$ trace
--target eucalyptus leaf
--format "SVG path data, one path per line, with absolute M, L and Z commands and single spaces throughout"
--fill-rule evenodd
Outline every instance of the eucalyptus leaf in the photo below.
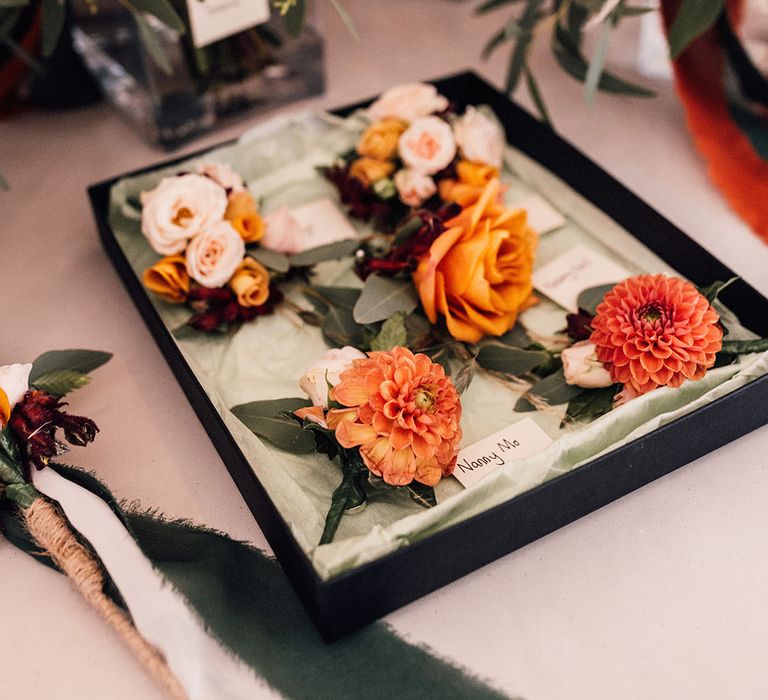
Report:
M 605 64 L 608 46 L 613 25 L 612 21 L 604 21 L 601 26 L 596 45 L 585 76 L 584 86 L 587 103 L 592 103 L 601 77 L 604 71 Z
M 337 307 L 330 307 L 326 315 L 321 329 L 324 339 L 332 347 L 342 347 L 348 345 L 356 347 L 363 347 L 366 343 L 365 328 L 356 322 L 351 311 L 345 308 Z
M 527 65 L 525 69 L 526 85 L 529 93 L 539 113 L 542 122 L 549 126 L 553 124 L 544 99 L 537 82 L 533 74 Z
M 34 382 L 34 386 L 40 390 L 45 391 L 54 396 L 61 397 L 77 389 L 81 388 L 89 383 L 90 377 L 86 374 L 72 370 L 56 370 L 46 373 L 37 378 Z
M 527 348 L 531 345 L 532 341 L 524 327 L 518 323 L 513 328 L 503 335 L 496 338 L 496 341 L 507 345 L 522 348 Z
M 502 7 L 520 2 L 522 0 L 485 0 L 473 11 L 478 15 L 486 14 Z
M 341 287 L 329 287 L 317 286 L 310 289 L 320 295 L 322 301 L 326 302 L 332 306 L 334 306 L 352 311 L 360 296 L 361 292 L 361 288 Z
M 506 42 L 510 40 L 504 28 L 502 28 L 491 37 L 485 45 L 481 52 L 481 60 L 488 60 L 498 48 Z
M 481 346 L 476 361 L 485 369 L 513 375 L 521 375 L 550 360 L 550 354 L 546 351 L 537 351 L 525 350 L 493 341 Z
M 358 323 L 367 324 L 387 319 L 399 312 L 410 313 L 418 306 L 418 299 L 412 283 L 408 280 L 397 280 L 376 275 L 370 275 L 366 280 L 361 294 L 354 308 L 353 317 Z
M 616 286 L 616 283 L 610 283 L 589 288 L 584 290 L 578 295 L 577 302 L 577 306 L 592 315 L 596 314 L 596 308 L 603 300 L 606 294 Z
M 406 315 L 402 312 L 398 312 L 384 322 L 377 336 L 371 341 L 370 346 L 371 350 L 376 351 L 386 351 L 398 346 L 402 346 L 406 345 L 407 335 L 405 324 Z
M 563 424 L 584 421 L 590 422 L 612 410 L 614 397 L 621 386 L 615 384 L 605 388 L 587 389 L 570 400 L 566 412 Z
M 406 333 L 407 337 L 406 344 L 411 350 L 422 350 L 430 344 L 434 328 L 427 318 L 418 311 L 408 315 L 405 320 Z
M 290 262 L 289 257 L 281 253 L 260 247 L 255 247 L 248 250 L 248 254 L 267 268 L 275 272 L 282 273 L 288 272 L 290 268 Z
M 54 371 L 67 370 L 87 374 L 103 365 L 112 357 L 112 353 L 82 349 L 75 349 L 71 350 L 49 351 L 39 356 L 33 363 L 29 378 L 29 383 L 34 384 L 36 380 L 44 375 Z
M 173 337 L 178 341 L 188 340 L 199 337 L 201 332 L 195 329 L 187 323 L 184 323 L 172 330 Z
M 49 58 L 55 50 L 60 38 L 63 28 L 67 9 L 63 0 L 42 0 L 42 16 L 41 29 L 42 35 L 41 50 L 43 58 Z
M 315 438 L 311 431 L 304 430 L 298 423 L 280 415 L 281 412 L 292 412 L 297 409 L 311 405 L 308 400 L 297 398 L 282 399 L 252 402 L 235 406 L 231 408 L 232 413 L 238 418 L 256 435 L 268 441 L 279 448 L 292 453 L 301 454 L 312 453 L 315 448 Z
M 293 37 L 299 36 L 304 26 L 306 11 L 306 0 L 294 0 L 290 4 L 286 3 L 288 9 L 283 14 L 283 19 L 287 32 Z
M 523 411 L 534 410 L 535 408 L 525 397 L 531 395 L 553 406 L 568 402 L 585 390 L 580 387 L 566 383 L 563 370 L 559 370 L 541 380 L 528 390 L 527 394 L 520 399 L 515 407 L 515 411 Z
M 171 75 L 173 71 L 168 55 L 160 37 L 156 31 L 141 13 L 134 13 L 133 17 L 136 21 L 142 43 L 153 61 L 166 75 Z
M 580 49 L 566 30 L 561 27 L 559 23 L 555 23 L 555 27 L 552 44 L 553 54 L 562 68 L 580 82 L 585 82 L 588 69 L 588 64 Z M 607 71 L 603 71 L 598 82 L 598 89 L 615 94 L 625 94 L 640 97 L 650 97 L 655 95 L 654 91 L 624 80 Z
M 406 486 L 412 499 L 418 504 L 428 508 L 437 506 L 437 501 L 434 489 L 433 487 L 422 484 L 416 481 L 413 481 Z
M 626 5 L 620 4 L 616 10 L 618 17 L 633 17 L 657 11 L 657 8 L 652 6 L 643 7 Z
M 186 33 L 186 25 L 169 0 L 125 0 L 128 4 L 133 6 L 138 12 L 145 12 L 152 15 L 171 29 L 181 34 Z
M 338 259 L 349 256 L 355 252 L 360 245 L 359 241 L 355 239 L 347 239 L 309 249 L 288 257 L 292 267 L 307 267 L 315 264 L 321 262 Z
M 714 302 L 722 291 L 735 282 L 740 279 L 739 276 L 735 276 L 724 282 L 719 280 L 704 288 L 699 288 L 699 292 L 708 300 L 711 305 Z
M 417 215 L 411 217 L 401 226 L 395 231 L 394 238 L 394 244 L 397 246 L 402 244 L 420 230 L 423 225 L 422 219 Z
M 723 10 L 725 0 L 683 0 L 669 29 L 668 40 L 670 51 L 670 56 L 673 60 L 678 57 L 694 39 L 713 26 Z
M 736 355 L 763 352 L 768 351 L 768 338 L 760 339 L 738 340 L 723 340 L 721 352 L 727 354 Z

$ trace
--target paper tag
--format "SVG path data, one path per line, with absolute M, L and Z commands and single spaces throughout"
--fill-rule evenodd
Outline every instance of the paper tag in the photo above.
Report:
M 533 195 L 523 200 L 514 203 L 510 206 L 526 209 L 527 213 L 527 222 L 537 233 L 541 235 L 557 229 L 566 224 L 566 220 L 560 212 L 553 207 L 539 195 Z
M 269 0 L 187 0 L 187 6 L 192 37 L 195 47 L 200 48 L 227 37 L 268 21 L 270 17 Z
M 606 284 L 619 282 L 630 276 L 629 272 L 620 265 L 602 254 L 583 245 L 576 245 L 534 272 L 533 283 L 536 289 L 564 308 L 574 313 L 578 311 L 577 299 L 580 293 L 586 289 Z
M 546 448 L 553 440 L 530 418 L 526 418 L 512 425 L 507 427 L 488 437 L 461 450 L 458 456 L 455 469 L 453 474 L 466 489 L 472 486 L 494 471 L 511 462 L 537 453 Z
M 346 239 L 357 238 L 357 232 L 344 215 L 329 197 L 325 197 L 291 209 L 291 213 L 305 229 L 305 237 L 309 247 L 313 248 Z

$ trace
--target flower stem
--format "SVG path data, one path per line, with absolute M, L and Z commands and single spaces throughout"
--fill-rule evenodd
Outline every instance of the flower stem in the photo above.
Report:
M 330 543 L 334 537 L 346 510 L 360 504 L 366 498 L 358 482 L 367 469 L 364 464 L 357 449 L 340 449 L 340 458 L 342 463 L 343 479 L 332 495 L 330 508 L 327 515 L 323 532 L 319 544 L 321 545 Z

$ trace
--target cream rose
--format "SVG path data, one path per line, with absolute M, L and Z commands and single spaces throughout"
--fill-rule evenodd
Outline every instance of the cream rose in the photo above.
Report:
M 433 179 L 429 176 L 417 171 L 409 169 L 401 169 L 394 177 L 394 182 L 401 202 L 412 207 L 418 206 L 437 192 L 437 188 Z
M 186 254 L 186 268 L 190 277 L 204 287 L 213 288 L 220 287 L 226 284 L 243 261 L 245 253 L 245 243 L 237 231 L 226 221 L 220 221 L 201 232 L 190 241 Z
M 152 190 L 141 194 L 142 208 L 141 224 L 142 232 L 156 252 L 165 256 L 182 252 L 187 246 L 188 241 L 208 226 L 222 220 L 227 207 L 227 197 L 225 189 L 211 179 L 197 174 L 187 174 L 181 176 L 165 178 Z
M 501 126 L 498 121 L 483 111 L 470 106 L 462 117 L 456 120 L 453 127 L 456 142 L 463 157 L 472 162 L 486 164 L 498 169 L 502 164 L 505 137 Z
M 426 116 L 415 121 L 401 136 L 399 142 L 399 151 L 402 160 L 409 168 L 427 175 L 433 175 L 449 165 L 456 155 L 456 143 L 450 126 L 437 116 Z
M 384 92 L 368 109 L 368 115 L 372 121 L 378 121 L 388 118 L 396 118 L 410 123 L 421 117 L 445 110 L 448 106 L 448 100 L 443 96 L 439 94 L 434 86 L 418 82 L 397 85 Z
M 603 364 L 597 358 L 595 345 L 589 341 L 585 340 L 576 343 L 562 351 L 561 356 L 566 383 L 586 388 L 601 388 L 610 386 L 614 383 L 609 372 L 605 368 Z
M 244 182 L 240 175 L 227 164 L 219 162 L 202 162 L 197 165 L 196 172 L 209 178 L 231 192 L 237 192 L 242 191 L 246 188 Z
M 28 390 L 28 381 L 30 373 L 32 369 L 32 363 L 22 364 L 17 363 L 0 367 L 0 428 L 4 427 L 10 418 L 10 414 L 14 407 L 24 396 Z
M 365 354 L 353 346 L 345 346 L 339 349 L 332 349 L 328 351 L 313 365 L 305 370 L 299 382 L 301 389 L 308 395 L 314 406 L 320 406 L 327 409 L 329 404 L 328 395 L 328 384 L 335 386 L 339 383 L 341 373 L 350 367 L 355 360 L 367 358 Z
M 260 243 L 263 248 L 290 255 L 295 254 L 309 247 L 307 240 L 308 230 L 296 218 L 287 207 L 283 207 L 264 217 L 265 231 Z

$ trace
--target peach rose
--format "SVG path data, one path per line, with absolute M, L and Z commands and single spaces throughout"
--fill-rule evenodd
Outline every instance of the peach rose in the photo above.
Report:
M 227 207 L 227 197 L 225 189 L 211 179 L 197 174 L 186 175 L 164 178 L 155 189 L 141 194 L 142 209 L 141 218 L 142 232 L 154 250 L 161 255 L 172 255 L 182 252 L 187 246 L 188 241 L 209 225 L 221 220 Z
M 241 236 L 246 243 L 258 242 L 264 234 L 264 224 L 253 196 L 246 189 L 232 193 L 229 197 L 224 217 Z
M 353 162 L 349 171 L 350 176 L 354 177 L 361 181 L 365 186 L 369 186 L 378 181 L 389 176 L 394 171 L 395 167 L 394 163 L 390 161 L 380 161 L 372 158 L 362 157 Z
M 368 109 L 368 114 L 372 121 L 378 121 L 388 118 L 395 118 L 409 123 L 421 117 L 445 110 L 448 106 L 448 100 L 443 96 L 439 94 L 434 86 L 423 83 L 415 82 L 395 86 L 384 92 Z
M 471 162 L 486 164 L 497 168 L 501 168 L 505 141 L 504 133 L 498 121 L 483 111 L 470 106 L 462 117 L 458 118 L 454 123 L 453 128 L 456 142 L 463 157 Z
M 211 179 L 226 189 L 235 192 L 241 191 L 245 189 L 245 185 L 240 175 L 226 163 L 218 162 L 205 162 L 197 164 L 196 172 Z
M 613 382 L 610 374 L 597 358 L 595 345 L 587 340 L 577 342 L 561 351 L 561 357 L 566 383 L 585 388 L 602 388 L 610 386 Z
M 420 205 L 426 200 L 436 193 L 437 189 L 434 181 L 431 177 L 420 172 L 409 169 L 401 169 L 394 175 L 394 181 L 400 200 L 408 206 L 415 207 Z
M 257 307 L 263 305 L 269 297 L 269 290 L 270 276 L 266 268 L 253 258 L 246 257 L 230 279 L 229 286 L 236 295 L 239 304 L 244 307 Z
M 476 343 L 485 335 L 502 335 L 514 325 L 519 312 L 534 303 L 531 277 L 537 236 L 527 224 L 525 209 L 507 209 L 497 201 L 501 182 L 493 179 L 486 187 L 479 200 L 445 223 L 446 230 L 435 240 L 430 249 L 420 260 L 412 276 L 426 315 L 432 323 L 436 323 L 439 315 L 444 316 L 448 330 L 456 340 Z
M 171 303 L 182 303 L 186 300 L 190 285 L 190 279 L 186 267 L 186 259 L 184 255 L 174 255 L 165 257 L 143 272 L 143 283 L 150 291 Z
M 364 131 L 357 144 L 356 148 L 358 155 L 383 161 L 395 158 L 397 151 L 399 138 L 408 126 L 399 119 L 389 118 L 372 124 Z
M 239 233 L 226 221 L 221 221 L 199 233 L 190 243 L 186 253 L 186 266 L 188 274 L 203 287 L 212 288 L 220 287 L 227 283 L 243 260 L 245 252 L 245 244 Z
M 33 366 L 29 363 L 23 364 L 16 363 L 0 367 L 0 428 L 5 427 L 16 404 L 22 400 L 29 388 L 28 384 L 29 376 Z
M 450 126 L 437 116 L 427 116 L 417 120 L 401 135 L 399 142 L 399 150 L 401 158 L 406 165 L 412 169 L 428 175 L 435 174 L 449 165 L 456 155 L 456 143 Z

